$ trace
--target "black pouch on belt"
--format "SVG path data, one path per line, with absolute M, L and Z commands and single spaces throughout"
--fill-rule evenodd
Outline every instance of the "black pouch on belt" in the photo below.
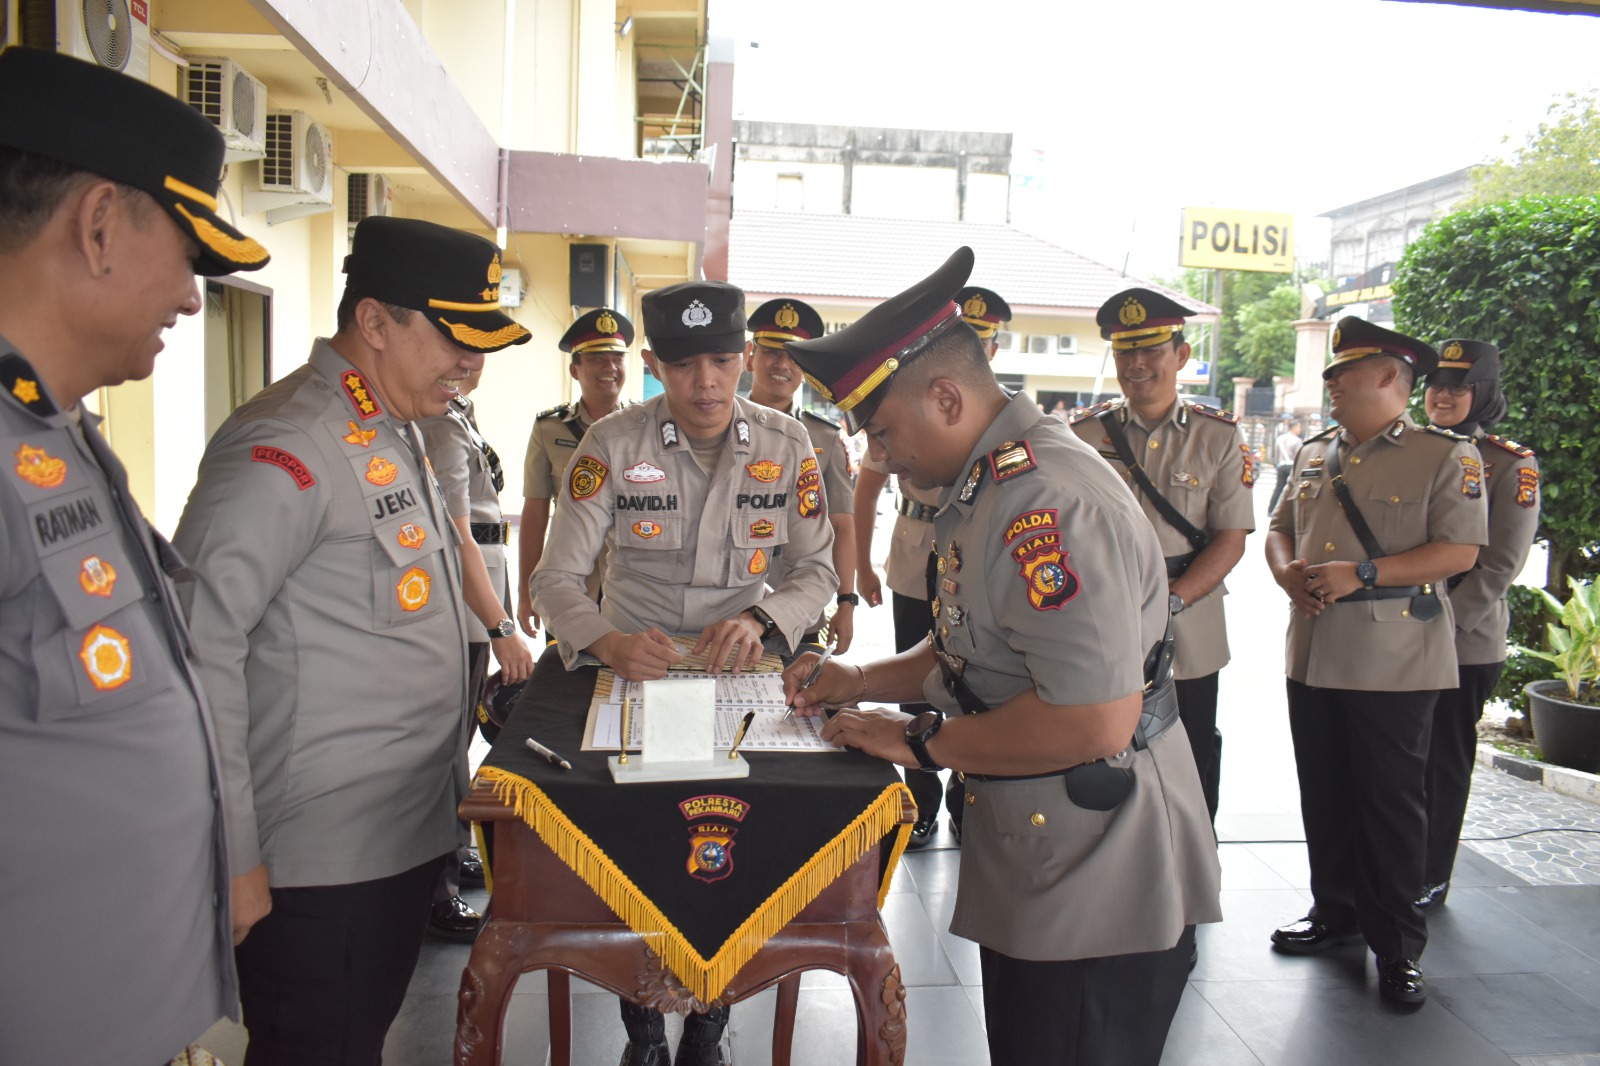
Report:
M 1442 604 L 1435 588 L 1432 584 L 1426 584 L 1422 586 L 1423 592 L 1410 600 L 1410 611 L 1413 618 L 1422 622 L 1430 621 L 1439 615 L 1442 610 Z

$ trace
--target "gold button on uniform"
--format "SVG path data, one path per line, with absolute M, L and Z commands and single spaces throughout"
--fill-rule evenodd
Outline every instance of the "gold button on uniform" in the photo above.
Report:
M 966 795 L 966 802 L 968 806 L 973 805 L 977 802 L 976 795 L 969 791 Z
M 1403 609 L 1401 613 L 1402 617 L 1409 617 L 1409 610 Z
M 1154 439 L 1150 440 L 1148 446 L 1150 450 L 1155 450 L 1159 448 L 1159 442 Z
M 1401 498 L 1397 495 L 1390 496 L 1390 503 L 1399 503 Z
M 1036 812 L 1030 816 L 1030 822 L 1036 826 L 1043 826 L 1046 822 L 1046 818 L 1042 813 Z
M 1352 465 L 1360 465 L 1362 461 L 1361 457 L 1356 456 L 1351 459 Z
M 1335 544 L 1332 542 L 1327 542 L 1324 547 L 1326 552 L 1331 553 L 1335 551 Z

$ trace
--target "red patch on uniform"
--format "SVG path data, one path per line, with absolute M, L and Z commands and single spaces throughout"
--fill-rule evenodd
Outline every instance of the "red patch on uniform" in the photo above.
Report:
M 1038 530 L 1058 528 L 1059 523 L 1057 509 L 1039 509 L 1022 513 L 1016 516 L 1009 525 L 1004 537 L 1004 543 L 1008 546 L 1020 535 Z
M 1077 596 L 1081 586 L 1078 576 L 1067 564 L 1068 554 L 1060 550 L 1060 537 L 1058 533 L 1050 532 L 1035 535 L 1012 551 L 1017 559 L 1030 603 L 1036 611 L 1058 610 Z
M 1518 481 L 1515 501 L 1520 507 L 1529 508 L 1536 506 L 1538 499 L 1539 471 L 1531 468 L 1520 468 L 1517 472 Z
M 315 479 L 303 462 L 291 453 L 281 449 L 269 446 L 253 446 L 251 453 L 251 460 L 277 466 L 285 470 L 294 480 L 299 490 L 303 491 L 315 485 Z
M 369 387 L 360 374 L 352 370 L 345 373 L 341 378 L 341 384 L 363 420 L 380 415 L 383 411 Z
M 1037 464 L 1027 440 L 1006 442 L 989 454 L 989 458 L 993 479 L 998 482 L 1034 470 Z

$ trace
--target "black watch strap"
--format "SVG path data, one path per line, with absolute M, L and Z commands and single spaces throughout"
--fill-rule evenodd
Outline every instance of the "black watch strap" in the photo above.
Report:
M 747 610 L 763 627 L 763 639 L 773 633 L 777 628 L 777 623 L 764 610 L 757 606 L 753 606 Z
M 906 724 L 905 736 L 906 743 L 919 763 L 920 769 L 931 772 L 943 769 L 931 756 L 927 750 L 926 745 L 939 731 L 944 722 L 944 716 L 936 710 L 921 713 Z
M 854 606 L 859 605 L 860 599 L 858 594 L 852 592 L 850 593 L 841 593 L 836 596 L 836 604 L 841 605 L 848 603 Z

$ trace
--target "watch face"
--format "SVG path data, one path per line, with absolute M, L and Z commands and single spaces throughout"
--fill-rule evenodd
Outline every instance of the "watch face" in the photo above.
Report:
M 936 711 L 925 711 L 920 713 L 907 724 L 907 732 L 908 736 L 920 737 L 930 731 L 942 720 L 942 716 Z

